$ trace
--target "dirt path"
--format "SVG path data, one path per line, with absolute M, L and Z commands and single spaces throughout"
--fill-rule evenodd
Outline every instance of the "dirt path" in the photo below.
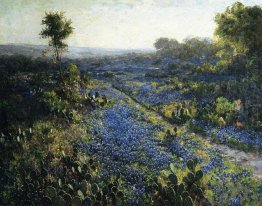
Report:
M 231 148 L 225 145 L 220 144 L 210 143 L 219 150 L 223 155 L 223 156 L 227 157 L 233 162 L 238 165 L 246 166 L 250 166 L 254 169 L 253 172 L 254 177 L 258 178 L 257 179 L 262 181 L 262 157 L 258 155 L 251 153 L 245 152 L 237 149 Z
M 262 181 L 262 156 L 253 153 L 241 151 L 241 150 L 233 148 L 230 147 L 222 144 L 218 144 L 211 142 L 209 137 L 205 137 L 203 136 L 204 141 L 208 141 L 211 145 L 220 151 L 224 157 L 226 157 L 233 162 L 238 165 L 245 167 L 245 166 L 249 166 L 253 168 L 253 173 L 254 177 L 260 181 Z M 120 92 L 129 98 L 136 103 L 138 107 L 142 107 L 153 114 L 162 121 L 164 121 L 169 125 L 173 127 L 178 125 L 176 125 L 172 124 L 167 118 L 162 116 L 162 115 L 151 109 L 142 104 L 132 97 L 113 86 L 112 85 L 113 89 L 114 89 Z M 190 131 L 187 132 L 190 134 Z

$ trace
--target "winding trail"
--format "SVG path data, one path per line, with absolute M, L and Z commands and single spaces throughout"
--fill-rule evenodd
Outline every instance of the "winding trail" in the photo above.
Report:
M 247 166 L 249 166 L 253 168 L 253 174 L 255 178 L 261 181 L 262 181 L 262 157 L 253 153 L 250 153 L 242 151 L 237 149 L 231 148 L 225 145 L 212 143 L 213 146 L 220 150 L 223 155 L 223 156 L 227 157 L 233 162 L 238 165 Z
M 229 147 L 229 146 L 212 142 L 210 137 L 206 136 L 198 135 L 202 137 L 204 141 L 206 141 L 214 147 L 220 151 L 223 157 L 226 157 L 231 161 L 237 165 L 239 165 L 245 167 L 249 167 L 253 168 L 253 175 L 258 181 L 262 181 L 262 156 L 254 153 L 249 152 L 245 152 L 238 149 Z M 172 127 L 176 126 L 177 127 L 178 126 L 170 122 L 170 120 L 157 112 L 148 107 L 144 104 L 140 102 L 136 99 L 124 92 L 112 84 L 112 89 L 114 89 L 121 93 L 133 101 L 137 104 L 137 107 L 141 107 L 145 109 L 147 111 L 154 114 L 154 116 L 160 120 L 165 122 L 168 125 Z M 185 132 L 188 134 L 192 134 L 192 132 L 188 131 Z

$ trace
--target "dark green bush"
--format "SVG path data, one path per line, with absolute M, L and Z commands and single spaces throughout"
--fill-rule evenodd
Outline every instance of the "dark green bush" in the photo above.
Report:
M 104 72 L 103 75 L 104 77 L 109 78 L 114 78 L 115 76 L 115 74 L 111 72 Z
M 147 78 L 166 78 L 170 76 L 167 74 L 160 74 L 146 73 L 145 76 Z

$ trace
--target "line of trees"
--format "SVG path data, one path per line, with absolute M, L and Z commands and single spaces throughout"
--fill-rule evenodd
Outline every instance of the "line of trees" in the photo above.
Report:
M 158 54 L 165 56 L 178 58 L 181 59 L 195 58 L 202 59 L 207 59 L 213 57 L 214 55 L 217 51 L 217 47 L 213 43 L 211 39 L 205 38 L 194 37 L 192 38 L 186 38 L 183 42 L 179 43 L 176 39 L 162 38 L 164 37 L 157 39 L 154 45 L 156 49 Z
M 201 59 L 219 58 L 221 66 L 226 66 L 234 61 L 235 58 L 241 56 L 242 59 L 248 59 L 253 61 L 253 68 L 261 69 L 262 47 L 262 11 L 261 6 L 256 5 L 254 6 L 246 6 L 239 2 L 235 2 L 232 6 L 227 8 L 225 12 L 219 13 L 215 16 L 215 20 L 217 27 L 214 34 L 216 40 L 212 40 L 203 38 L 188 38 L 180 43 L 176 39 L 162 38 L 157 39 L 154 45 L 159 55 L 182 59 L 197 58 Z

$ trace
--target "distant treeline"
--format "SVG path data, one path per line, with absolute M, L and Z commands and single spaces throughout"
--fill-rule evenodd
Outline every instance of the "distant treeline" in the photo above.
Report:
M 157 39 L 154 45 L 157 50 L 157 53 L 164 56 L 174 57 L 182 59 L 193 58 L 201 58 L 199 59 L 206 58 L 212 58 L 218 50 L 218 47 L 213 43 L 211 39 L 205 38 L 193 37 L 195 38 L 187 38 L 182 42 L 181 43 L 174 39 L 165 38 L 161 37 L 161 38 Z

